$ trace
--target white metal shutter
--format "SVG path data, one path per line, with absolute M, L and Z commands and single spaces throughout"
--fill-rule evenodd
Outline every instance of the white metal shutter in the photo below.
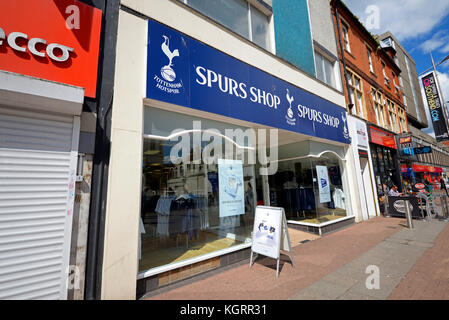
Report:
M 14 109 L 0 106 L 0 299 L 66 299 L 67 295 L 66 275 L 69 257 L 76 161 L 79 130 L 79 117 L 47 114 Z

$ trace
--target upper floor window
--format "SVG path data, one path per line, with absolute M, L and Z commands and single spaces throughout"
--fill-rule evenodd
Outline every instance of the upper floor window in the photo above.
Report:
M 381 41 L 381 46 L 384 47 L 391 47 L 395 48 L 394 40 L 390 37 L 387 38 L 382 40 Z
M 373 102 L 376 118 L 377 124 L 382 127 L 386 126 L 385 125 L 384 114 L 384 110 L 382 102 L 382 95 L 380 91 L 376 91 L 376 90 L 372 88 L 371 90 Z
M 407 124 L 406 119 L 405 111 L 401 108 L 398 108 L 398 115 L 400 127 L 400 132 L 408 132 Z
M 331 61 L 321 54 L 319 52 L 315 51 L 315 60 L 316 74 L 317 78 L 331 86 L 335 88 L 336 88 L 335 74 L 334 67 L 335 62 Z
M 342 26 L 343 38 L 345 46 L 345 49 L 349 52 L 351 52 L 350 47 L 348 27 L 343 23 Z
M 350 100 L 354 105 L 351 110 L 351 114 L 364 118 L 365 113 L 364 111 L 365 107 L 364 102 L 364 98 L 362 84 L 362 79 L 355 74 L 348 70 L 347 73 L 349 88 L 349 92 Z
M 370 50 L 367 46 L 367 52 L 369 64 L 370 72 L 374 73 L 372 58 L 372 53 L 371 48 Z
M 265 49 L 270 51 L 270 36 L 269 17 L 255 7 L 244 0 L 180 0 L 183 2 L 219 23 L 228 28 L 252 42 Z
M 382 70 L 386 86 L 387 85 L 389 85 L 390 81 L 390 80 L 387 75 L 386 72 L 386 66 L 384 62 L 380 63 L 382 64 Z

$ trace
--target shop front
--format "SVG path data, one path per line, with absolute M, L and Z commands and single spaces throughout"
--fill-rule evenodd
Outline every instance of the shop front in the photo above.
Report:
M 378 203 L 381 213 L 385 213 L 386 197 L 389 191 L 393 185 L 398 186 L 400 192 L 402 191 L 401 174 L 399 167 L 396 141 L 394 133 L 388 132 L 383 129 L 370 125 L 369 128 L 370 147 L 376 185 L 377 189 Z
M 0 262 L 0 299 L 68 299 L 68 270 L 76 271 L 69 266 L 70 255 L 77 250 L 71 250 L 72 237 L 77 237 L 72 231 L 74 211 L 76 179 L 82 130 L 87 126 L 83 121 L 83 104 L 86 97 L 95 98 L 102 12 L 96 8 L 77 2 L 75 7 L 84 12 L 82 20 L 84 27 L 75 33 L 67 28 L 65 8 L 74 5 L 74 1 L 63 0 L 55 2 L 50 0 L 0 1 Z
M 412 164 L 411 167 L 407 167 L 407 165 L 401 165 L 401 169 L 404 182 L 404 185 L 407 186 L 407 189 L 412 188 L 410 189 L 414 190 L 413 186 L 417 183 L 422 183 L 432 185 L 433 189 L 440 190 L 440 179 L 443 175 L 443 168 L 438 167 L 419 164 Z
M 314 226 L 351 217 L 345 171 L 345 145 L 349 140 L 344 109 L 325 100 L 220 52 L 156 21 L 148 20 L 148 51 L 147 96 L 144 102 L 144 118 L 141 229 L 139 268 L 139 279 L 178 268 L 212 257 L 221 256 L 226 253 L 250 248 L 255 208 L 260 205 L 283 207 L 289 223 L 297 228 Z M 171 60 L 166 54 L 178 50 Z M 163 275 L 158 280 L 163 285 Z
M 124 105 L 142 109 L 142 124 L 140 144 L 131 129 L 136 141 L 131 148 L 130 143 L 122 149 L 112 145 L 108 210 L 134 217 L 138 233 L 134 246 L 137 250 L 137 296 L 184 278 L 249 257 L 255 209 L 257 205 L 284 207 L 290 225 L 314 232 L 318 226 L 354 222 L 347 180 L 346 154 L 349 140 L 345 108 L 273 75 L 153 19 L 138 20 L 127 13 L 121 13 L 121 23 L 135 23 L 138 36 L 145 36 L 146 50 L 138 53 L 138 61 L 146 60 L 146 79 L 139 84 L 145 86 L 145 96 L 133 84 L 132 95 L 127 91 L 127 99 L 119 94 L 128 84 L 121 76 L 128 74 L 126 54 L 119 52 L 138 48 L 122 47 L 128 41 L 127 32 L 119 26 L 116 94 Z M 124 229 L 129 220 L 121 219 L 121 227 L 110 227 L 110 241 L 106 240 L 106 248 L 103 280 L 108 276 L 109 257 L 117 256 L 117 251 L 113 252 L 113 231 L 117 232 L 115 239 L 129 232 Z M 112 123 L 129 123 L 119 101 L 114 105 Z M 104 280 L 103 295 L 107 297 L 125 294 L 108 288 Z M 119 185 L 124 182 L 134 191 L 136 184 L 140 186 L 139 197 Z M 136 273 L 130 268 L 124 277 L 135 282 Z M 115 201 L 115 194 L 120 195 L 123 201 Z M 106 225 L 112 225 L 112 212 Z M 278 67 L 283 68 L 283 64 L 275 59 Z M 117 168 L 127 168 L 127 174 Z M 124 242 L 131 250 L 133 244 Z M 123 134 L 122 130 L 117 129 L 117 135 Z M 129 286 L 122 278 L 123 286 Z M 116 117 L 119 113 L 126 118 Z M 130 165 L 135 167 L 131 174 Z

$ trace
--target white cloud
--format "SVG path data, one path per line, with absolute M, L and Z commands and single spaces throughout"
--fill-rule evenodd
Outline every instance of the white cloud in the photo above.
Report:
M 429 39 L 422 43 L 419 47 L 422 51 L 423 53 L 427 53 L 430 51 L 434 51 L 437 49 L 441 49 L 438 51 L 445 52 L 449 52 L 449 34 L 445 31 L 441 30 L 433 35 L 431 39 Z
M 380 22 L 378 25 L 379 29 L 373 28 L 367 30 L 373 33 L 380 34 L 386 31 L 391 31 L 397 37 L 399 41 L 416 38 L 426 34 L 433 30 L 435 26 L 441 22 L 443 18 L 449 14 L 449 1 L 445 0 L 434 0 L 430 1 L 426 0 L 378 0 L 374 2 L 373 0 L 343 0 L 353 13 L 360 18 L 360 21 L 367 27 L 374 24 L 368 22 L 372 21 L 372 16 L 365 13 L 366 9 L 370 6 L 377 6 L 379 14 Z

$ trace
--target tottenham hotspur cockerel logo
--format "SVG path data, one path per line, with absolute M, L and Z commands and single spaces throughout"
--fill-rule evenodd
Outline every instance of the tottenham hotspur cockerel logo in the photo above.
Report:
M 288 89 L 286 89 L 287 93 L 286 94 L 286 98 L 289 103 L 289 107 L 287 110 L 287 114 L 285 117 L 288 124 L 293 126 L 294 125 L 296 124 L 296 118 L 294 117 L 294 113 L 292 109 L 292 102 L 294 101 L 294 97 L 289 95 L 291 94 L 290 93 Z
M 178 49 L 170 50 L 170 40 L 168 36 L 162 34 L 163 40 L 161 47 L 162 51 L 168 59 L 168 64 L 164 65 L 160 70 L 160 74 L 162 77 L 161 79 L 158 74 L 154 74 L 155 86 L 159 89 L 169 94 L 177 94 L 181 93 L 183 89 L 183 85 L 182 80 L 175 82 L 177 76 L 175 72 L 172 67 L 174 66 L 173 59 L 176 57 L 180 57 L 180 53 Z
M 161 47 L 163 52 L 167 57 L 169 60 L 169 64 L 162 67 L 161 70 L 161 74 L 164 79 L 170 82 L 172 82 L 176 79 L 176 75 L 175 71 L 171 68 L 173 65 L 172 61 L 175 57 L 179 57 L 179 53 L 178 49 L 171 51 L 169 47 L 169 39 L 167 36 L 163 35 L 164 41 Z

